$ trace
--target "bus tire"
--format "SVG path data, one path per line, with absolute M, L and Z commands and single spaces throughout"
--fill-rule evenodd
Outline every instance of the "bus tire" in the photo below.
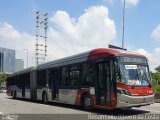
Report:
M 16 99 L 17 97 L 17 93 L 18 92 L 14 91 L 13 98 Z
M 42 97 L 42 101 L 45 105 L 46 104 L 48 103 L 48 96 L 46 92 L 43 92 Z
M 89 94 L 85 94 L 83 97 L 82 101 L 82 105 L 85 110 L 90 110 L 92 108 L 91 105 L 91 96 Z

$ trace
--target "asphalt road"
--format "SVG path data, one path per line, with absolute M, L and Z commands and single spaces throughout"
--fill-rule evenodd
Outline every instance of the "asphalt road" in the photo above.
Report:
M 114 119 L 112 120 L 120 119 L 126 119 L 124 120 L 133 119 L 144 119 L 148 120 L 152 119 L 159 120 L 160 118 L 160 103 L 156 103 L 149 106 L 146 106 L 138 108 L 126 109 L 121 109 L 110 111 L 95 109 L 94 109 L 90 111 L 85 111 L 81 108 L 76 106 L 60 104 L 56 103 L 50 103 L 49 105 L 45 105 L 39 102 L 32 102 L 28 100 L 24 100 L 20 99 L 15 100 L 8 96 L 4 94 L 0 94 L 0 119 L 3 120 L 33 120 L 31 119 L 38 120 L 89 120 Z

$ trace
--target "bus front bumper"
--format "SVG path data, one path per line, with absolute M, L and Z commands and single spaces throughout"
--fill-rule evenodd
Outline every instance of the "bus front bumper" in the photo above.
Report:
M 154 102 L 154 93 L 153 95 L 143 96 L 132 96 L 121 94 L 118 93 L 117 96 L 117 104 L 116 108 L 132 107 L 137 107 L 153 104 Z

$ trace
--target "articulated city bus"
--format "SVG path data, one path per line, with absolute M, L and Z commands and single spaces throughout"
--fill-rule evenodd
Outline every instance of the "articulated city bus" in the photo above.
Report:
M 25 98 L 30 99 L 36 101 L 41 99 L 44 103 L 51 102 L 57 102 L 69 104 L 82 106 L 86 109 L 94 108 L 107 109 L 138 107 L 152 104 L 154 101 L 154 93 L 152 85 L 152 82 L 146 57 L 142 55 L 125 51 L 112 49 L 103 48 L 99 48 L 84 53 L 61 59 L 41 64 L 36 67 L 28 68 L 14 73 L 7 78 L 7 88 L 11 91 L 7 94 L 13 96 L 13 98 Z

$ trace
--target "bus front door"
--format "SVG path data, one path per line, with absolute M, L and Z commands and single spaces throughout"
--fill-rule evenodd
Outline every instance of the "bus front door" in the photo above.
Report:
M 111 89 L 110 74 L 110 62 L 108 61 L 104 61 L 106 62 L 98 62 L 96 65 L 96 74 L 97 72 L 96 76 L 97 80 L 96 81 L 96 104 L 99 105 L 105 105 L 111 102 L 110 100 L 111 94 Z

